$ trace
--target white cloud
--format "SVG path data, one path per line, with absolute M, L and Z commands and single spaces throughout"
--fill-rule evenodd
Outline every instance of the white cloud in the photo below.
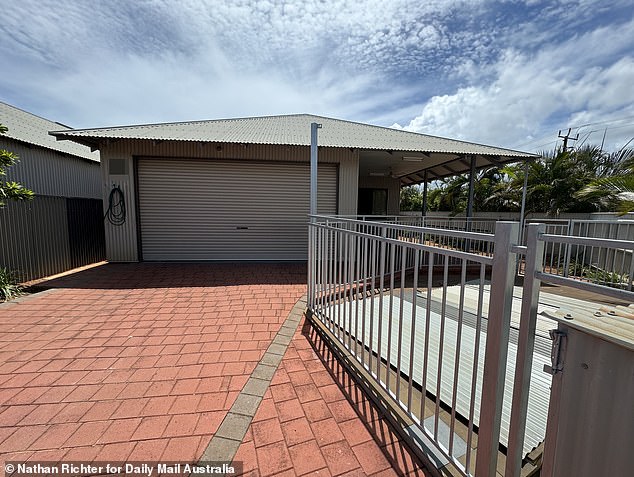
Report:
M 434 0 L 424 2 L 408 0 L 358 0 L 253 1 L 245 0 L 163 0 L 90 2 L 71 0 L 20 0 L 2 11 L 0 54 L 10 73 L 0 76 L 1 99 L 47 117 L 79 127 L 266 114 L 309 112 L 387 125 L 397 122 L 411 129 L 511 146 L 537 138 L 578 118 L 587 124 L 632 110 L 628 87 L 632 79 L 633 22 L 624 23 L 622 12 L 633 12 L 626 0 L 614 0 L 608 9 L 602 1 Z
M 387 3 L 377 0 L 354 3 L 341 0 L 294 2 L 201 1 L 184 0 L 175 7 L 173 2 L 157 0 L 145 2 L 106 2 L 93 4 L 93 9 L 87 9 L 84 2 L 24 0 L 8 11 L 0 26 L 8 40 L 0 44 L 0 53 L 16 66 L 11 76 L 0 78 L 0 89 L 17 98 L 39 99 L 37 112 L 76 125 L 90 125 L 126 121 L 155 121 L 250 114 L 271 114 L 304 111 L 361 119 L 381 108 L 403 103 L 412 93 L 413 86 L 399 80 L 396 89 L 389 72 L 418 68 L 417 56 L 443 43 L 442 35 L 432 23 L 432 18 L 445 14 L 461 2 L 437 0 L 421 5 L 402 0 Z
M 136 55 L 116 56 L 100 56 L 100 68 L 91 68 L 91 60 L 86 60 L 72 70 L 51 72 L 45 82 L 36 74 L 28 74 L 21 78 L 5 79 L 13 87 L 35 92 L 43 98 L 57 98 L 49 111 L 46 104 L 38 113 L 76 127 L 92 127 L 105 125 L 161 122 L 228 117 L 308 112 L 339 117 L 359 117 L 377 104 L 378 96 L 358 93 L 372 91 L 376 87 L 373 77 L 367 75 L 342 78 L 326 70 L 298 84 L 278 71 L 258 71 L 242 74 L 222 52 L 209 49 L 203 55 L 208 61 L 192 69 L 185 58 L 169 53 L 150 59 Z M 381 93 L 384 103 L 400 103 L 409 91 L 395 90 Z M 71 113 L 66 115 L 53 110 Z
M 552 45 L 533 56 L 509 49 L 485 74 L 493 74 L 494 80 L 461 88 L 449 94 L 435 96 L 426 101 L 421 112 L 404 127 L 409 130 L 513 147 L 550 134 L 555 138 L 557 129 L 612 118 L 625 117 L 634 113 L 632 101 L 632 86 L 634 82 L 634 58 L 628 55 L 618 58 L 618 54 L 628 49 L 634 36 L 634 20 L 617 29 L 601 28 L 558 45 Z M 615 145 L 634 133 L 634 124 L 629 129 L 624 127 L 610 135 Z M 617 59 L 606 65 L 601 64 L 616 55 Z M 595 135 L 592 140 L 600 143 L 600 135 Z

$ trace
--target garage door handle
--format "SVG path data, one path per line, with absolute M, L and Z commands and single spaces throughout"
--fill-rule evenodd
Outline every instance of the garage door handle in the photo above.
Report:
M 248 230 L 249 227 L 247 226 L 237 226 L 236 229 L 239 230 Z

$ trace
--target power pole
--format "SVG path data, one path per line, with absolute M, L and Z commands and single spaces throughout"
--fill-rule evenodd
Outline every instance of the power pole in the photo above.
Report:
M 568 140 L 577 141 L 579 137 L 578 133 L 575 138 L 571 137 L 570 136 L 571 132 L 571 128 L 570 127 L 566 135 L 562 136 L 561 131 L 562 130 L 559 130 L 558 137 L 562 139 L 563 139 L 563 150 L 565 153 L 568 149 Z

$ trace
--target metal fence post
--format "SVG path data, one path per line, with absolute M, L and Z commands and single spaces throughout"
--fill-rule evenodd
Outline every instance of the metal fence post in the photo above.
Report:
M 308 262 L 308 277 L 307 298 L 308 306 L 311 312 L 314 311 L 314 302 L 315 280 L 315 261 L 316 253 L 315 235 L 314 218 L 310 217 L 309 225 Z
M 494 253 L 492 267 L 489 309 L 488 313 L 487 334 L 479 425 L 477 460 L 475 473 L 476 477 L 494 477 L 496 473 L 502 408 L 507 360 L 511 310 L 514 284 L 515 254 L 511 249 L 517 239 L 519 222 L 496 222 Z
M 540 280 L 536 276 L 536 272 L 541 272 L 543 267 L 544 240 L 540 240 L 539 235 L 545 232 L 545 224 L 529 224 L 527 232 L 527 243 L 524 280 L 519 333 L 509 431 L 505 477 L 515 477 L 520 475 L 524 441 L 531 373 L 532 368 L 540 284 Z
M 571 257 L 572 248 L 571 244 L 565 244 L 565 251 L 564 258 L 563 271 L 562 275 L 565 277 L 568 277 Z M 574 230 L 575 226 L 575 220 L 569 220 L 568 231 L 567 235 L 573 235 Z M 576 263 L 575 268 L 573 274 L 574 276 L 576 273 Z

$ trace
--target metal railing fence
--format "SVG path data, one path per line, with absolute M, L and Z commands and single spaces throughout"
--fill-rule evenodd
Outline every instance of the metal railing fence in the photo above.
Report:
M 621 239 L 601 239 L 551 234 L 546 224 L 528 224 L 525 245 L 518 244 L 519 223 L 497 222 L 495 235 L 437 229 L 377 221 L 312 215 L 309 230 L 309 261 L 308 306 L 313 315 L 373 378 L 375 383 L 389 395 L 394 405 L 404 410 L 414 423 L 415 432 L 432 443 L 433 451 L 448 460 L 461 476 L 495 476 L 500 445 L 507 448 L 505 476 L 520 476 L 521 462 L 527 450 L 525 440 L 531 377 L 536 372 L 533 368 L 537 310 L 540 282 L 568 286 L 624 300 L 634 301 L 632 286 L 617 288 L 560 275 L 546 264 L 545 250 L 551 243 L 559 247 L 601 247 L 607 256 L 634 252 L 634 242 Z M 522 255 L 525 266 L 520 323 L 515 345 L 509 346 L 510 322 L 516 259 Z M 449 286 L 458 286 L 459 299 L 448 299 Z M 477 298 L 467 297 L 466 286 L 470 279 L 469 287 L 476 287 Z M 461 452 L 458 435 L 465 436 L 466 449 Z M 490 277 L 490 295 L 487 306 L 485 284 Z M 510 389 L 511 397 L 503 397 Z
M 523 455 L 522 448 L 527 418 L 527 403 L 530 390 L 530 376 L 533 362 L 538 301 L 541 283 L 564 286 L 629 303 L 634 303 L 634 291 L 632 291 L 632 271 L 631 257 L 634 252 L 634 241 L 628 238 L 600 238 L 560 235 L 548 233 L 548 224 L 528 224 L 525 246 L 516 247 L 516 251 L 525 256 L 525 271 L 517 353 L 513 388 L 512 409 L 509 434 L 519 436 L 513 443 L 509 442 L 504 476 L 519 476 Z M 616 287 L 614 282 L 591 281 L 581 280 L 579 276 L 563 276 L 546 263 L 547 256 L 544 252 L 547 247 L 555 245 L 569 250 L 574 247 L 600 249 L 604 256 L 612 257 L 626 254 L 630 255 L 629 276 L 627 283 L 621 282 Z M 548 372 L 554 375 L 559 371 L 557 360 L 556 344 L 557 334 L 550 334 L 554 341 L 551 357 L 552 363 Z M 590 309 L 586 313 L 597 312 Z
M 634 263 L 632 250 L 626 246 L 618 248 L 618 244 L 634 243 L 634 221 L 629 220 L 609 221 L 579 220 L 569 220 L 565 223 L 555 224 L 545 224 L 544 233 L 546 238 L 544 246 L 543 271 L 550 274 L 566 278 L 572 278 L 578 281 L 611 287 L 632 290 L 632 281 L 634 277 Z M 561 240 L 563 236 L 573 238 L 572 240 Z M 583 238 L 588 240 L 574 240 L 574 238 Z
M 384 216 L 360 215 L 343 215 L 338 217 L 357 220 L 409 225 L 420 227 L 425 227 L 449 230 L 464 231 L 493 234 L 495 230 L 495 224 L 499 219 L 487 218 L 468 218 L 460 216 L 412 216 L 406 215 Z
M 600 294 L 623 300 L 631 300 L 634 296 L 633 292 L 634 262 L 632 258 L 634 251 L 634 241 L 630 240 L 590 237 L 584 237 L 549 234 L 545 232 L 539 234 L 538 240 L 545 244 L 556 244 L 568 250 L 568 256 L 582 257 L 583 263 L 590 263 L 590 271 L 597 276 L 588 276 L 585 268 L 580 271 L 571 269 L 566 273 L 560 273 L 559 269 L 551 267 L 544 263 L 536 275 L 543 281 L 557 285 L 567 286 Z M 610 268 L 609 272 L 600 268 L 597 263 Z
M 382 233 L 388 238 L 403 240 L 455 250 L 460 250 L 489 256 L 493 256 L 493 247 L 494 241 L 490 239 L 491 233 L 472 230 L 468 231 L 463 228 L 448 229 L 441 227 L 435 227 L 432 223 L 424 226 L 424 217 L 388 216 L 315 216 L 320 221 L 331 226 L 341 228 L 353 228 L 358 232 L 381 236 Z M 426 260 L 422 265 L 427 265 Z
M 572 277 L 581 281 L 631 290 L 634 273 L 634 265 L 633 254 L 626 249 L 610 249 L 588 241 L 581 243 L 562 243 L 555 241 L 547 241 L 544 246 L 544 269 L 550 273 L 564 277 Z M 528 219 L 521 235 L 521 242 L 526 245 L 527 229 L 532 224 L 544 224 L 546 235 L 572 236 L 634 241 L 634 220 L 599 220 L 553 219 Z M 493 218 L 477 218 L 433 216 L 340 216 L 346 220 L 357 220 L 368 223 L 384 223 L 446 230 L 465 231 L 492 234 L 498 220 Z M 424 236 L 427 243 L 456 249 L 459 244 L 442 232 Z M 518 262 L 518 273 L 523 275 L 525 262 L 521 258 Z M 480 253 L 491 254 L 493 249 L 480 249 Z
M 504 340 L 504 323 L 509 324 L 512 293 L 514 260 L 509 248 L 518 225 L 504 223 L 496 235 L 434 229 L 342 218 L 314 216 L 310 225 L 309 308 L 334 336 L 373 376 L 376 382 L 415 423 L 419 432 L 433 443 L 437 451 L 454 465 L 466 477 L 476 460 L 474 448 L 475 432 L 478 428 L 478 448 L 489 443 L 497 455 L 499 437 L 507 344 Z M 477 313 L 472 326 L 466 326 L 464 313 L 465 287 L 468 277 L 479 278 Z M 490 271 L 494 280 L 506 284 L 501 295 L 492 299 L 488 313 L 484 308 L 485 278 Z M 447 290 L 450 280 L 460 285 L 460 303 L 455 314 L 450 313 Z M 458 426 L 465 426 L 466 450 L 462 463 L 455 439 Z M 496 466 L 486 460 L 486 452 L 477 452 L 478 466 Z M 493 251 L 493 243 L 502 247 L 495 255 L 478 252 L 479 247 Z M 431 294 L 442 276 L 442 292 L 439 299 Z M 497 318 L 489 321 L 486 334 L 483 323 L 487 316 Z M 497 419 L 482 420 L 482 416 L 497 415 Z M 446 410 L 448 423 L 440 420 Z M 455 245 L 441 247 L 435 241 Z M 488 370 L 483 366 L 484 362 L 493 363 Z M 438 239 L 432 242 L 426 238 L 431 235 Z M 440 430 L 446 424 L 449 434 Z

